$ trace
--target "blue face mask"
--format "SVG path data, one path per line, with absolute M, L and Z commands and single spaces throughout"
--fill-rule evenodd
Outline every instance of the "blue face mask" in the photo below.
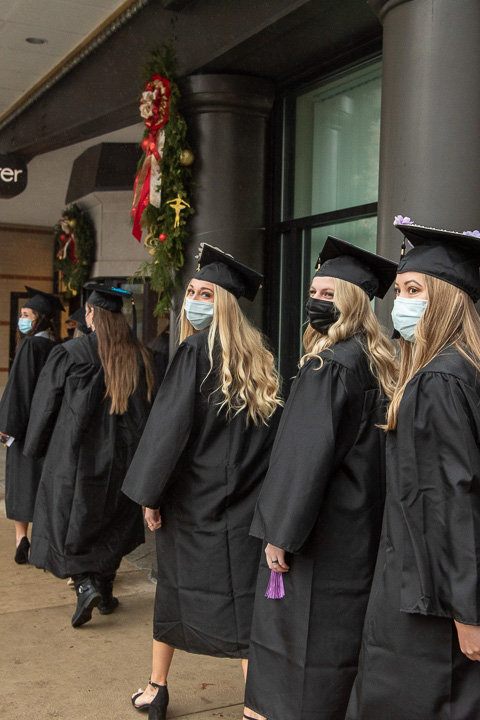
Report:
M 404 339 L 411 342 L 415 341 L 414 333 L 417 324 L 423 314 L 429 301 L 423 299 L 405 298 L 397 297 L 394 302 L 394 306 L 391 314 L 394 327 Z
M 188 320 L 196 330 L 203 330 L 209 325 L 210 325 L 213 318 L 214 310 L 214 302 L 199 301 L 186 298 L 185 303 L 185 312 Z
M 18 323 L 18 327 L 21 333 L 23 334 L 27 334 L 32 328 L 32 320 L 28 318 L 19 318 Z

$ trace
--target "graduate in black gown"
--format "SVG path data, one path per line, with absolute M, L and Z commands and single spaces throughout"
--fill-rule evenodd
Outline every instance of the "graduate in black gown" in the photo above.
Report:
M 480 719 L 480 431 L 480 320 L 473 303 L 480 299 L 480 238 L 402 223 L 398 226 L 414 246 L 400 262 L 396 283 L 397 296 L 392 314 L 395 327 L 401 335 L 401 361 L 399 382 L 388 412 L 387 453 L 387 490 L 382 540 L 366 620 L 359 670 L 347 713 L 347 720 L 475 720 Z M 396 223 L 410 221 L 398 215 Z
M 382 331 L 369 303 L 375 295 L 382 298 L 394 280 L 397 264 L 338 239 L 329 236 L 320 255 L 319 268 L 312 281 L 307 309 L 310 323 L 304 335 L 305 353 L 285 407 L 251 528 L 251 534 L 268 542 L 259 572 L 252 630 L 245 705 L 256 712 L 245 712 L 245 717 L 266 717 L 270 720 L 343 720 L 356 671 L 364 618 L 379 544 L 384 496 L 384 434 L 376 425 L 385 422 L 386 396 L 393 390 L 396 371 L 395 348 Z M 282 574 L 285 597 L 265 597 L 271 571 Z
M 24 452 L 35 457 L 45 456 L 34 516 L 30 562 L 60 578 L 73 577 L 77 594 L 77 605 L 71 624 L 76 628 L 91 619 L 93 608 L 97 605 L 101 614 L 110 614 L 119 603 L 112 593 L 114 577 L 122 557 L 144 541 L 144 529 L 141 509 L 121 492 L 121 485 L 138 443 L 149 412 L 153 377 L 150 354 L 133 336 L 122 311 L 123 297 L 130 297 L 130 292 L 95 284 L 86 304 L 86 323 L 94 332 L 58 346 L 51 354 L 39 378 L 33 399 Z
M 181 343 L 168 368 L 122 490 L 131 498 L 148 508 L 145 515 L 150 528 L 156 531 L 158 575 L 154 617 L 152 680 L 144 691 L 140 690 L 131 698 L 135 708 L 148 707 L 150 720 L 164 720 L 168 701 L 167 676 L 174 649 L 226 658 L 247 658 L 257 569 L 262 545 L 248 533 L 261 483 L 266 471 L 278 417 L 278 380 L 273 358 L 258 331 L 247 321 L 236 299 L 243 297 L 253 301 L 263 277 L 216 248 L 204 244 L 197 273 L 189 283 L 181 313 Z
M 6 488 L 5 497 L 7 518 L 15 520 L 16 546 L 15 561 L 19 564 L 27 563 L 30 544 L 27 536 L 29 524 L 33 519 L 35 501 L 42 468 L 41 460 L 24 457 L 23 452 L 23 445 L 29 419 L 31 402 L 39 375 L 52 349 L 60 340 L 54 317 L 57 312 L 64 309 L 57 296 L 26 286 L 29 298 L 23 306 L 18 323 L 18 344 L 14 360 L 0 404 L 0 436 L 3 442 L 8 443 L 6 467 Z

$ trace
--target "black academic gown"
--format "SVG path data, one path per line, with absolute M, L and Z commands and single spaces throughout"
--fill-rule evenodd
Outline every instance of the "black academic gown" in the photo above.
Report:
M 106 574 L 116 570 L 122 557 L 144 541 L 142 510 L 122 494 L 120 488 L 144 427 L 149 410 L 145 380 L 142 372 L 138 388 L 130 398 L 127 412 L 122 415 L 110 414 L 110 399 L 105 399 L 104 373 L 98 354 L 97 334 L 93 333 L 58 346 L 52 353 L 39 378 L 32 405 L 31 417 L 25 443 L 25 452 L 37 456 L 46 455 L 36 503 L 29 562 L 62 578 L 81 573 L 97 572 Z
M 163 525 L 156 533 L 158 572 L 154 619 L 154 638 L 176 648 L 217 657 L 246 657 L 248 647 L 257 568 L 262 544 L 248 534 L 260 485 L 266 471 L 276 423 L 275 417 L 268 426 L 246 425 L 244 411 L 228 421 L 210 396 L 216 385 L 215 372 L 206 379 L 210 366 L 207 351 L 208 330 L 185 339 L 175 353 L 155 401 L 147 425 L 123 486 L 124 493 L 137 502 L 152 508 L 160 508 Z
M 45 335 L 26 336 L 19 345 L 0 404 L 0 431 L 14 437 L 15 441 L 7 450 L 5 499 L 7 517 L 20 522 L 31 522 L 33 518 L 35 501 L 42 468 L 41 460 L 25 457 L 23 453 L 24 440 L 29 420 L 31 403 L 39 375 L 55 343 Z
M 467 624 L 480 625 L 480 580 L 479 571 L 480 541 L 480 389 L 474 368 L 455 349 L 449 349 L 417 373 L 407 386 L 400 405 L 396 432 L 387 433 L 387 493 L 381 545 L 366 620 L 359 672 L 352 694 L 347 715 L 348 720 L 478 720 L 480 716 L 480 663 L 471 661 L 461 653 L 453 618 Z
M 165 331 L 146 346 L 152 352 L 154 369 L 156 378 L 156 387 L 158 388 L 162 382 L 166 372 L 169 362 L 169 334 Z
M 320 370 L 318 359 L 311 359 L 299 370 L 283 413 L 272 454 L 269 470 L 261 492 L 251 530 L 252 534 L 288 551 L 289 573 L 283 574 L 285 598 L 269 599 L 264 596 L 271 574 L 263 557 L 259 572 L 252 630 L 245 705 L 273 720 L 343 720 L 350 692 L 356 673 L 363 624 L 379 544 L 384 497 L 384 433 L 375 426 L 385 420 L 385 402 L 358 337 L 350 338 L 321 353 L 324 363 Z

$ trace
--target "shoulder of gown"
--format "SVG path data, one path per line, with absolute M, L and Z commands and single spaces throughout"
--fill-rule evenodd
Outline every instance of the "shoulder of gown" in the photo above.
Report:
M 60 345 L 69 356 L 73 362 L 82 364 L 87 363 L 98 365 L 101 363 L 98 353 L 98 339 L 95 333 L 91 333 L 91 334 L 69 340 L 68 342 Z
M 479 385 L 480 378 L 476 369 L 468 359 L 454 347 L 450 346 L 417 372 L 411 382 L 414 382 L 421 379 L 424 374 L 435 373 L 454 376 L 461 382 L 472 387 Z
M 378 383 L 371 371 L 367 354 L 365 349 L 363 336 L 358 334 L 339 342 L 331 348 L 324 351 L 319 355 L 325 360 L 336 363 L 355 376 L 363 388 L 370 387 L 377 387 Z

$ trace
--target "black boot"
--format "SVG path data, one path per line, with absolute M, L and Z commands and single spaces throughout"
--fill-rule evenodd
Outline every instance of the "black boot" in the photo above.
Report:
M 71 575 L 74 581 L 77 598 L 77 606 L 72 618 L 71 623 L 73 627 L 79 627 L 87 622 L 91 619 L 93 608 L 98 605 L 102 597 L 96 586 L 93 577 L 87 574 Z
M 113 596 L 113 585 L 116 574 L 114 571 L 113 573 L 101 575 L 102 574 L 97 574 L 95 578 L 98 589 L 101 594 L 101 600 L 98 605 L 99 614 L 106 615 L 110 614 L 119 606 L 119 599 Z
M 30 545 L 28 538 L 24 536 L 17 547 L 14 559 L 17 564 L 24 564 L 28 563 L 28 556 Z
M 158 688 L 156 696 L 151 702 L 149 706 L 149 711 L 148 720 L 165 720 L 167 708 L 169 701 L 169 695 L 167 686 L 158 685 L 150 681 L 150 684 Z

